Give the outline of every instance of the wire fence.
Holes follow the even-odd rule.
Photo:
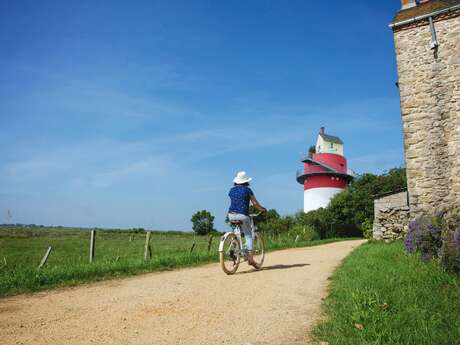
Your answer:
[[[0,297],[25,292],[37,291],[55,286],[68,285],[111,277],[115,277],[195,265],[218,260],[218,248],[220,237],[217,232],[213,237],[203,236],[196,236],[192,233],[174,232],[160,232],[99,230],[93,231],[86,230],[50,229],[2,228],[0,230]],[[266,249],[270,250],[332,242],[337,239],[314,241],[298,234],[282,233],[284,234],[263,234]]]
[[[204,236],[198,236],[189,232],[175,232],[100,230],[84,230],[50,229],[2,228],[0,232],[0,269],[8,268],[8,270],[50,267],[69,267],[73,265],[79,265],[106,262],[135,263],[157,259],[161,257],[171,257],[198,254],[217,255],[220,236],[216,234]],[[264,241],[267,248],[280,248],[300,245],[307,240],[287,233],[285,234],[264,234]]]
[[[160,256],[188,253],[217,252],[218,244],[218,236],[197,236],[191,233],[146,231],[140,232],[101,230],[94,230],[94,239],[92,247],[91,235],[92,231],[86,230],[44,229],[36,230],[11,228],[0,230],[0,266],[16,267],[33,266],[37,267],[50,247],[53,247],[46,261],[46,266],[54,266],[78,264],[102,261],[125,261],[148,260]]]

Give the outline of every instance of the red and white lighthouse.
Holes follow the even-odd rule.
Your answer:
[[[353,178],[347,167],[347,161],[343,154],[343,143],[341,139],[335,136],[326,134],[324,127],[321,127],[316,143],[314,152],[310,152],[302,161],[304,164],[304,170],[297,172],[297,181],[304,186],[304,212],[315,210],[321,207],[326,207],[333,196],[346,188],[349,183]]]

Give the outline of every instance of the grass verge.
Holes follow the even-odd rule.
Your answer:
[[[218,237],[213,241],[209,252],[206,237],[196,236],[189,233],[152,233],[151,242],[153,249],[153,255],[150,260],[144,261],[143,256],[145,234],[133,234],[120,232],[100,231],[96,237],[96,259],[91,265],[87,261],[87,253],[90,233],[83,231],[53,230],[21,231],[0,232],[0,297],[38,291],[56,287],[70,286],[88,282],[184,267],[188,267],[218,261]],[[267,251],[286,248],[312,246],[339,241],[345,239],[332,239],[309,241],[299,241],[294,244],[292,238],[282,236],[266,242]],[[44,252],[50,244],[54,248],[46,266],[40,270],[36,269]],[[193,253],[190,253],[191,242],[196,243]]]
[[[324,341],[332,345],[386,344],[449,345],[459,344],[460,334],[460,277],[449,274],[443,271],[436,262],[423,263],[417,256],[404,254],[402,242],[387,244],[379,242],[363,244],[350,255],[332,277],[330,294],[325,302],[325,317],[312,331],[313,338],[318,342]]]

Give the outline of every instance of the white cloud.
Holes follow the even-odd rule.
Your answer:
[[[73,112],[75,116],[82,118],[90,117],[91,122],[97,119],[103,119],[119,117],[137,121],[189,116],[199,116],[199,112],[192,109],[153,95],[146,96],[132,93],[129,87],[113,86],[119,84],[119,80],[115,83],[103,79],[95,78],[85,80],[74,74],[64,74],[59,72],[39,69],[26,65],[16,65],[17,70],[41,79],[48,87],[31,89],[29,102],[34,104],[37,109],[43,108],[48,109],[52,104],[52,109],[64,113]],[[189,81],[182,77],[180,73],[176,72],[174,66],[170,64],[161,64],[157,63],[150,66],[140,66],[133,64],[124,67],[117,74],[118,78],[123,78],[122,72],[127,83],[131,81],[132,76],[129,71],[133,74],[149,75],[151,79],[151,84],[158,88],[167,87],[188,87]]]
[[[123,182],[127,180],[133,181],[141,177],[147,177],[151,178],[165,176],[170,169],[171,163],[170,159],[164,156],[158,156],[156,157],[150,156],[138,161],[135,161],[114,169],[89,176],[89,185],[95,188],[106,188]]]
[[[122,142],[102,138],[95,140],[72,145],[68,145],[38,153],[34,156],[0,165],[0,188],[5,191],[38,191],[44,188],[50,190],[67,190],[75,188],[105,188],[125,180],[134,179],[141,177],[150,177],[156,175],[164,175],[171,167],[172,160],[166,154],[157,152],[155,148],[150,146],[143,142]]]

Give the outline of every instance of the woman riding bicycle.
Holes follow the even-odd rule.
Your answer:
[[[231,200],[231,204],[229,208],[228,217],[230,221],[241,221],[241,229],[244,234],[246,242],[246,248],[248,252],[247,258],[250,265],[254,266],[258,265],[254,261],[252,256],[253,244],[253,237],[251,225],[251,220],[249,216],[249,205],[250,201],[259,211],[265,212],[266,210],[257,200],[249,187],[249,183],[252,179],[244,171],[240,171],[234,179],[234,185],[230,190],[228,194]]]

